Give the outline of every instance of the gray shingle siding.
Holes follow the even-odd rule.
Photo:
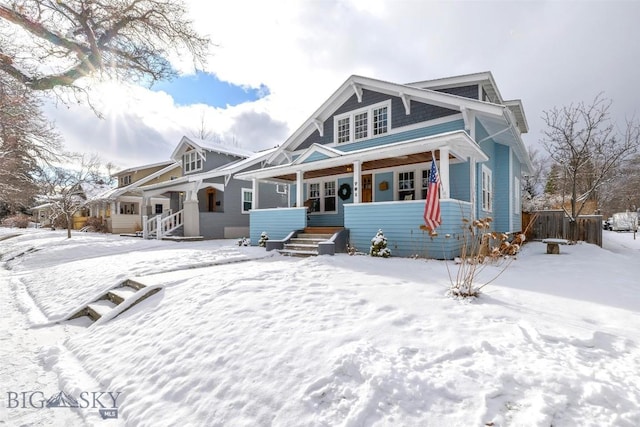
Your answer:
[[[199,170],[190,172],[184,172],[183,175],[189,175],[206,172],[220,167],[243,159],[242,157],[218,153],[206,150],[206,159],[203,164],[203,168]]]
[[[346,113],[389,100],[391,100],[391,128],[394,129],[459,113],[457,111],[414,101],[411,101],[411,114],[406,116],[404,105],[401,98],[377,92],[367,90],[363,90],[362,102],[359,103],[355,94],[353,95],[333,113],[331,117],[323,123],[324,136],[320,137],[319,133],[316,129],[297,149],[305,149],[315,143],[325,145],[333,142],[334,134],[334,116]]]
[[[479,90],[477,85],[470,85],[468,86],[453,87],[451,88],[439,89],[436,91],[450,94],[473,99],[478,99]]]

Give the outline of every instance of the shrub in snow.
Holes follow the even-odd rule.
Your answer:
[[[263,231],[261,234],[258,244],[261,247],[266,247],[266,243],[268,239],[269,241],[269,237],[266,232]]]
[[[463,244],[460,256],[455,261],[458,266],[456,277],[451,276],[451,284],[449,292],[453,297],[469,297],[478,296],[482,288],[497,278],[512,262],[526,238],[524,233],[513,236],[503,233],[492,232],[488,230],[493,219],[489,217],[472,221],[463,218]],[[498,265],[502,268],[488,280],[482,284],[477,284],[476,280],[481,271],[489,264]]]
[[[391,251],[387,247],[387,238],[383,234],[382,230],[378,230],[377,234],[371,239],[370,256],[382,257],[386,258],[391,255]]]
[[[29,216],[22,214],[15,214],[17,215],[9,216],[2,220],[2,225],[7,227],[26,228],[28,227],[30,218]]]
[[[94,217],[89,217],[84,228],[87,228],[82,231],[88,231],[104,233],[108,233],[108,228],[106,222],[102,218]]]
[[[250,239],[244,237],[240,239],[238,241],[238,246],[250,246]]]

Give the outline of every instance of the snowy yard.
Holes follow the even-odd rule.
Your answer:
[[[201,426],[639,426],[640,420],[640,244],[630,233],[604,232],[604,248],[586,244],[562,246],[560,255],[547,255],[543,243],[529,242],[515,262],[475,300],[453,300],[445,295],[449,282],[446,262],[342,255],[303,259],[283,257],[260,248],[235,246],[235,241],[165,242],[77,232],[69,241],[61,231],[0,229],[0,237],[19,232],[23,235],[0,240],[0,313],[3,331],[0,335],[0,382],[3,386],[0,425]],[[56,323],[93,298],[128,278],[133,278],[146,285],[163,285],[162,291],[112,320],[91,326],[80,320]],[[117,408],[117,419],[102,419],[97,408],[35,408],[12,393],[40,390],[45,399],[61,391],[77,397],[84,393],[105,392],[100,404]],[[491,277],[501,270],[492,266],[485,270]]]

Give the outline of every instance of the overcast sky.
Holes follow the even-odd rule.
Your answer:
[[[640,96],[640,1],[618,2],[448,2],[372,0],[358,1],[228,1],[190,0],[195,27],[214,42],[206,70],[232,89],[245,88],[247,93],[225,90],[211,78],[190,78],[190,92],[178,85],[164,84],[151,90],[140,87],[119,88],[111,85],[93,100],[106,117],[99,120],[86,105],[47,105],[47,115],[56,122],[69,150],[97,154],[121,168],[167,160],[183,134],[196,133],[204,119],[205,126],[228,142],[235,141],[244,148],[258,150],[280,144],[352,74],[403,83],[491,70],[504,99],[522,99],[531,132],[522,136],[527,145],[537,145],[543,128],[541,111],[575,102],[592,100],[600,91],[614,101],[612,111],[618,123],[640,111],[638,100]],[[194,72],[186,59],[174,63],[187,79]]]

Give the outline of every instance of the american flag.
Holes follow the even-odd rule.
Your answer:
[[[439,193],[439,182],[440,182],[435,160],[433,159],[429,179],[429,183],[425,202],[424,217],[425,225],[429,230],[434,231],[441,223],[441,217]]]

